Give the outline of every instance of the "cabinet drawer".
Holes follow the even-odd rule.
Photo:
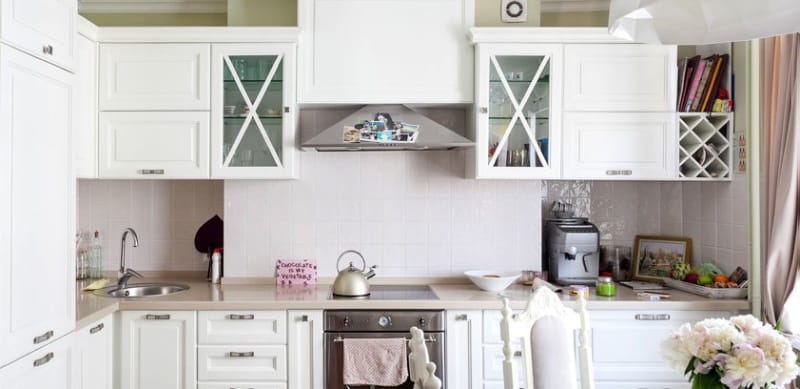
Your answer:
[[[74,346],[74,334],[69,334],[38,350],[33,352],[9,365],[0,369],[0,387],[7,389],[50,388],[77,388],[80,382],[76,373],[78,368]]]
[[[210,110],[210,45],[206,44],[101,44],[99,60],[99,106],[101,111],[121,111],[174,110]]]
[[[226,345],[239,344],[286,344],[287,334],[286,311],[199,311],[199,344],[222,344]]]
[[[268,380],[286,380],[287,375],[286,368],[286,346],[252,346],[242,345],[238,346],[198,346],[198,381],[226,381],[249,380],[253,381]]]
[[[99,140],[99,178],[140,178],[144,179],[165,178],[209,178],[209,112],[101,112],[100,117]]]
[[[274,382],[270,383],[198,383],[198,389],[286,389],[287,387],[286,383],[278,382]]]

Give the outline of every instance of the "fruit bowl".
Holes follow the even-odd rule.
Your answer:
[[[663,278],[664,283],[671,288],[698,295],[714,299],[743,299],[747,298],[748,288],[712,288],[674,279],[666,277],[668,278]]]
[[[493,292],[498,292],[504,290],[516,280],[522,274],[519,272],[503,272],[484,270],[474,270],[472,271],[465,271],[464,274],[478,287],[483,290]]]

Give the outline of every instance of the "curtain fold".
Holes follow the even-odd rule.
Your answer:
[[[762,39],[760,43],[760,60],[761,72],[760,79],[761,147],[760,151],[761,173],[761,236],[762,312],[764,321],[774,324],[782,319],[796,331],[800,330],[800,323],[791,323],[791,317],[800,317],[800,307],[790,307],[786,303],[794,293],[800,293],[795,287],[800,269],[800,118],[798,108],[800,101],[800,78],[798,74],[798,54],[800,50],[800,34],[796,33]]]

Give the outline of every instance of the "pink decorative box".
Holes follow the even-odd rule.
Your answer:
[[[276,284],[280,286],[302,286],[315,285],[317,282],[317,266],[315,260],[283,260],[279,259],[276,264]]]

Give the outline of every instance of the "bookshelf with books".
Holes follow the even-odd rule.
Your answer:
[[[731,61],[731,43],[683,47],[679,49],[677,94],[676,109],[678,113],[679,131],[679,178],[683,180],[731,180],[732,171],[733,153],[732,146],[733,124],[733,99]]]

